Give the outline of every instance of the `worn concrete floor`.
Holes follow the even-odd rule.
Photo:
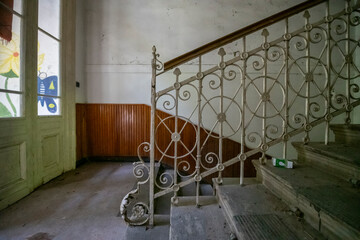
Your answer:
[[[117,216],[119,211],[119,206],[122,199],[133,187],[136,180],[132,173],[132,163],[106,162],[92,162],[81,166],[75,170],[64,174],[39,188],[28,196],[16,203],[0,212],[0,240],[17,239],[43,240],[52,239],[85,239],[89,240],[94,239],[99,239],[103,240],[112,239],[126,239],[126,225],[122,218]]]

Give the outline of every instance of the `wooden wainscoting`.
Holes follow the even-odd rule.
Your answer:
[[[138,104],[77,104],[77,158],[78,160],[85,157],[106,156],[137,156],[137,149],[138,145],[145,141],[149,141],[150,115],[150,111],[148,105]]]
[[[77,160],[90,157],[108,157],[137,156],[137,150],[139,145],[144,142],[149,142],[150,138],[150,106],[142,104],[76,104],[76,118]],[[180,129],[185,128],[181,134],[181,139],[186,147],[190,148],[196,144],[196,132],[193,126],[180,119],[178,125]],[[238,155],[240,151],[240,144],[229,139],[225,139],[223,143],[223,159],[230,159]],[[157,140],[158,148],[163,151],[167,148],[171,137],[169,132],[165,127],[159,126],[157,134]],[[207,143],[202,150],[202,161],[205,165],[205,153],[210,152],[218,153],[218,140],[216,136],[209,138]],[[165,112],[157,111],[158,116],[156,120],[158,124],[161,119],[167,118],[166,123],[169,128],[173,128],[175,122],[173,117]],[[228,168],[222,173],[226,177],[239,176],[239,164],[236,164]],[[245,162],[245,177],[254,177],[256,173],[250,159]],[[178,161],[185,160],[191,163],[188,171],[192,171],[195,167],[195,161],[193,157],[196,157],[196,147],[191,154],[182,158]],[[173,166],[173,159],[165,157],[162,161],[167,165]],[[184,155],[187,150],[181,146],[178,149],[178,155]],[[206,137],[206,132],[203,128],[201,131],[201,140],[204,141]],[[160,152],[156,150],[156,159],[158,160],[161,156]],[[168,150],[167,153],[173,153],[173,143]],[[186,165],[179,165],[180,169],[186,169]],[[141,151],[141,155],[148,156],[148,153]],[[206,179],[208,180],[216,175],[212,175]],[[254,155],[254,159],[260,157]],[[212,167],[211,164],[204,167]]]

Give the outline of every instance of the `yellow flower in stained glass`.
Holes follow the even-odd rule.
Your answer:
[[[12,40],[7,44],[6,45],[0,44],[0,74],[5,76],[8,77],[18,77],[20,74],[20,49],[19,36],[13,33],[12,38]],[[12,76],[15,74],[17,76]]]
[[[13,32],[12,39],[7,45],[0,44],[0,75],[2,75],[9,78],[15,78],[20,76],[20,45],[19,36]],[[39,54],[38,57],[38,64],[37,71],[39,71],[44,60],[44,55],[46,54]],[[39,43],[38,45],[38,50],[39,48]]]
[[[37,71],[40,71],[41,67],[41,66],[43,63],[45,54],[43,53],[44,54],[39,54],[40,45],[38,42],[38,66]]]

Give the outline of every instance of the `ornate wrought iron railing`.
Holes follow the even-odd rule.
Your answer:
[[[351,114],[354,108],[360,104],[360,33],[359,28],[360,18],[359,3],[355,1],[308,1],[291,9],[288,13],[284,12],[276,15],[275,21],[271,17],[244,31],[240,30],[226,39],[222,37],[220,43],[212,42],[207,48],[200,48],[169,62],[165,71],[154,46],[153,50],[151,93],[151,142],[139,145],[139,156],[144,155],[141,151],[150,152],[150,167],[142,159],[135,165],[134,174],[141,179],[136,190],[130,193],[124,198],[122,206],[122,215],[127,222],[134,225],[147,223],[154,225],[154,199],[173,191],[172,201],[176,203],[179,189],[191,183],[196,183],[196,203],[199,204],[199,184],[202,179],[212,174],[217,174],[217,181],[221,183],[223,170],[240,161],[240,180],[239,184],[243,184],[244,172],[244,161],[256,153],[261,153],[260,161],[265,163],[267,154],[287,158],[293,154],[289,142],[301,136],[305,145],[311,140],[330,142],[329,126],[339,114],[345,114],[345,123],[351,123]],[[225,138],[230,138],[241,143],[241,150],[238,155],[228,159],[223,158],[223,146]],[[130,211],[125,210],[131,200],[139,192],[140,184],[149,184],[149,197],[148,202],[133,203],[134,208]],[[165,161],[174,167],[174,175],[165,173],[157,178],[154,173],[155,160],[159,162]],[[207,152],[203,151],[210,138],[217,138],[217,149]],[[169,115],[165,117],[159,114],[159,110],[166,111]],[[177,66],[171,75],[168,69]],[[190,143],[184,138],[194,138]],[[213,54],[216,47],[217,57]],[[133,217],[129,219],[129,211]],[[169,139],[165,144],[163,139]]]

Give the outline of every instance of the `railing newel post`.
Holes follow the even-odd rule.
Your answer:
[[[150,186],[149,193],[149,212],[150,217],[149,220],[149,225],[152,226],[154,225],[154,186],[155,178],[154,174],[155,162],[155,125],[156,103],[156,83],[157,57],[156,48],[154,45],[152,48],[152,53],[153,57],[151,63],[152,70],[151,89],[151,114],[150,137],[150,171],[149,188]]]

